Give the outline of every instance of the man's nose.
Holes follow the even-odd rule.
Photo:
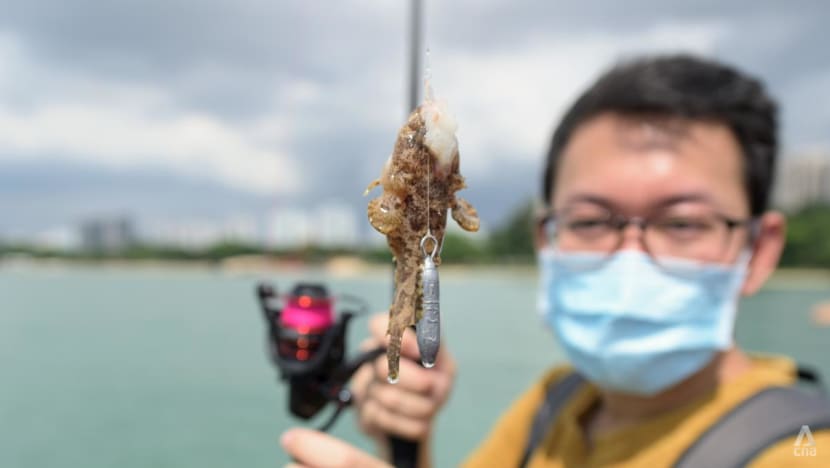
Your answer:
[[[620,234],[621,236],[620,250],[626,250],[645,251],[644,239],[645,237],[645,231],[643,225],[639,222],[633,221],[626,224],[622,229]]]

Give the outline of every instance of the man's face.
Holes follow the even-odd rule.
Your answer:
[[[576,129],[561,156],[550,205],[557,215],[567,213],[576,223],[608,215],[639,218],[653,222],[643,234],[637,226],[628,225],[613,243],[592,238],[589,223],[571,242],[564,236],[558,241],[565,247],[613,248],[647,250],[655,256],[665,255],[718,263],[732,263],[750,241],[750,209],[744,181],[744,163],[741,148],[729,128],[721,124],[698,121],[643,120],[607,113],[591,119]],[[775,266],[783,243],[783,219],[774,213],[762,217],[760,234],[755,242],[756,258],[760,247],[761,263],[755,266],[759,274],[747,281],[743,292],[750,293],[757,289]],[[735,225],[728,220],[744,222]]]

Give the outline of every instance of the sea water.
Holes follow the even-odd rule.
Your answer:
[[[258,275],[229,275],[218,270],[197,270],[33,267],[0,270],[0,467],[67,467],[100,468],[280,466],[288,461],[277,440],[284,429],[301,424],[287,410],[286,390],[266,357],[265,328],[254,293]],[[442,272],[442,343],[456,358],[459,370],[454,392],[438,421],[434,447],[437,466],[455,466],[474,448],[508,404],[547,368],[563,361],[563,354],[536,314],[534,304],[536,280],[532,273],[497,273],[473,271]],[[749,349],[786,353],[817,368],[830,379],[830,329],[810,326],[809,312],[814,303],[830,299],[830,284],[800,289],[770,287],[742,304],[737,339]],[[266,277],[284,292],[297,280],[325,281],[332,291],[364,296],[373,310],[382,310],[390,304],[390,274],[374,273],[348,279],[330,277],[320,271],[309,270]],[[369,450],[373,444],[357,431],[353,414],[345,414],[332,431],[335,435]],[[348,337],[351,354],[366,335],[366,317],[355,320]]]

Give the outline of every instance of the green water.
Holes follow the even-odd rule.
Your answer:
[[[298,423],[287,413],[284,390],[265,356],[263,324],[252,292],[257,277],[229,276],[217,272],[191,271],[35,268],[0,271],[0,467],[275,467],[287,461],[276,441],[283,430]],[[453,466],[472,450],[507,404],[546,368],[561,361],[562,355],[534,314],[534,277],[487,274],[465,275],[458,273],[442,276],[443,330],[460,369],[453,397],[439,419],[435,447],[438,466]],[[830,329],[811,328],[808,311],[817,301],[830,300],[830,285],[802,289],[770,289],[743,303],[738,330],[739,341],[750,349],[787,353],[830,376]],[[374,310],[382,310],[389,300],[389,278],[335,279],[314,272],[267,278],[285,288],[298,279],[327,280],[333,289],[366,297]],[[356,431],[351,413],[340,420],[333,433],[365,448],[371,443]],[[365,335],[366,319],[359,319],[350,334],[352,351]]]

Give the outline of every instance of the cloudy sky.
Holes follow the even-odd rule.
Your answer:
[[[99,214],[129,213],[143,222],[189,217],[220,219],[239,213],[261,214],[270,209],[290,206],[307,207],[338,198],[360,210],[366,205],[361,191],[379,172],[405,114],[408,2],[401,0],[126,0],[20,1],[0,0],[0,211],[0,234],[34,232]],[[536,194],[542,155],[556,119],[578,91],[615,60],[650,51],[691,51],[728,60],[763,78],[783,105],[784,144],[788,153],[830,146],[830,53],[826,46],[830,9],[826,2],[732,1],[669,2],[654,0],[617,1],[426,0],[426,35],[435,92],[447,100],[458,121],[462,168],[470,187],[465,196],[480,209],[486,226],[498,223],[513,205]]]

